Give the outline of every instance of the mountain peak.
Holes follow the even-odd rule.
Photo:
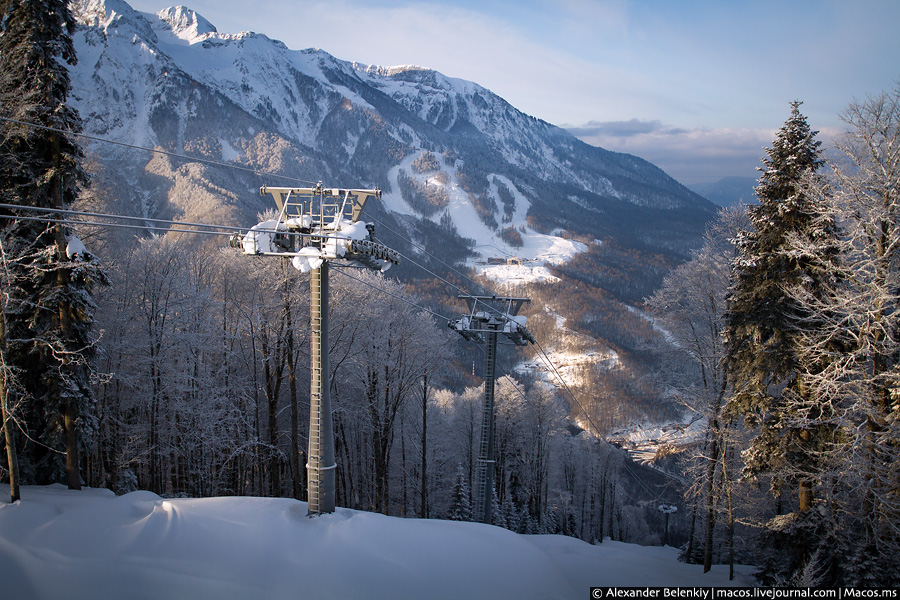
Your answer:
[[[134,10],[125,0],[75,0],[68,4],[77,23],[99,34],[110,35],[124,39],[136,37],[145,40],[150,43],[156,43],[157,38],[150,23],[144,14]]]
[[[168,25],[176,36],[192,44],[206,39],[212,35],[218,33],[216,28],[206,19],[191,9],[184,6],[177,6],[164,9],[157,13],[157,17]]]

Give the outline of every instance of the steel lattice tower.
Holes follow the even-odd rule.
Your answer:
[[[320,267],[311,271],[310,276],[311,301],[310,306],[311,328],[310,344],[311,366],[310,417],[307,472],[308,478],[308,501],[310,514],[331,513],[335,508],[335,460],[333,426],[331,410],[328,349],[329,279],[329,264],[325,260]]]
[[[313,188],[283,188],[261,187],[260,194],[273,196],[279,211],[279,219],[259,224],[243,235],[235,236],[231,245],[242,249],[246,254],[291,257],[299,270],[310,272],[311,366],[309,440],[307,470],[308,494],[308,512],[310,516],[334,512],[336,491],[336,465],[330,391],[329,343],[328,338],[329,290],[329,260],[352,261],[373,269],[382,269],[399,262],[399,254],[375,241],[371,224],[359,227],[358,222],[367,198],[371,196],[380,197],[380,190],[325,188],[320,184]]]
[[[458,320],[449,322],[448,326],[455,330],[468,340],[485,343],[485,387],[478,461],[475,482],[475,520],[489,524],[492,520],[492,509],[494,458],[494,392],[498,334],[503,334],[518,346],[536,342],[525,326],[525,318],[516,316],[523,304],[531,301],[527,298],[500,297],[494,296],[459,296],[468,304],[469,314]]]

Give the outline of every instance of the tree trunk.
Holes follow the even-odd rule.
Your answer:
[[[299,411],[296,380],[294,347],[293,329],[289,314],[287,350],[289,389],[289,394],[291,417],[290,462],[293,483],[292,487],[294,499],[300,500],[302,496],[302,483],[305,478],[305,473],[301,472],[300,457],[299,426]]]
[[[427,504],[428,500],[427,489],[427,411],[428,389],[428,377],[427,372],[423,375],[422,414],[421,453],[420,494],[421,492],[419,518],[428,518]]]
[[[695,501],[692,511],[691,523],[689,531],[688,543],[685,554],[686,562],[690,564],[693,559],[694,548],[693,550],[696,528],[696,524],[698,508],[698,503]]]
[[[284,371],[286,354],[281,338],[285,330],[285,317],[283,313],[278,326],[274,333],[276,340],[273,348],[269,347],[268,331],[263,331],[262,350],[265,358],[264,369],[265,388],[267,403],[267,416],[269,451],[269,469],[270,494],[275,497],[281,497],[281,463],[278,450],[278,426],[277,422],[278,404]]]
[[[712,562],[715,520],[715,491],[714,480],[716,465],[718,461],[718,440],[717,423],[714,422],[714,428],[713,435],[710,446],[710,456],[708,459],[706,489],[707,494],[706,503],[705,537],[704,546],[704,573],[708,572],[711,568]]]
[[[10,490],[10,502],[15,502],[20,499],[19,476],[18,462],[14,434],[11,417],[9,413],[7,400],[8,392],[4,375],[0,375],[0,414],[3,420],[3,431],[9,470]]]
[[[12,424],[12,417],[9,410],[8,399],[10,393],[8,375],[5,364],[6,351],[5,346],[5,331],[2,314],[0,317],[0,418],[2,418],[3,430],[9,471],[10,489],[10,502],[15,502],[20,499],[18,460],[17,456],[14,432]]]
[[[10,373],[6,365],[7,352],[6,337],[6,305],[0,305],[0,415],[6,448],[7,459],[9,471],[11,503],[20,499],[19,478],[19,471],[14,432],[8,402],[11,386]],[[6,257],[0,241],[0,257],[3,261],[3,267],[6,268]],[[9,282],[4,279],[4,284],[9,286]]]
[[[729,531],[728,533],[729,537],[728,554],[729,558],[729,580],[734,580],[735,553],[734,549],[735,525],[732,484],[728,476],[725,465],[728,460],[727,454],[734,454],[733,448],[726,454],[725,459],[726,463],[723,466],[723,479],[726,490]]]
[[[63,410],[64,411],[63,418],[65,429],[66,457],[66,471],[68,488],[74,490],[81,490],[78,444],[76,429],[76,419],[77,411],[74,406],[74,401],[69,400],[65,402]]]
[[[67,397],[62,403],[62,419],[65,430],[66,458],[65,467],[68,489],[81,490],[80,465],[77,432],[76,428],[78,415],[77,401]],[[59,336],[65,342],[71,341],[73,334],[71,317],[72,309],[63,292],[58,306]],[[64,226],[58,222],[54,227],[54,235],[57,253],[56,259],[59,263],[66,257],[67,241]],[[61,175],[55,175],[52,201],[54,209],[64,209],[63,181]],[[66,290],[70,283],[69,269],[57,268],[57,286],[59,290]],[[51,139],[52,153],[52,160],[54,167],[58,167],[60,162],[60,144],[58,135],[53,135]],[[60,367],[63,371],[72,371],[75,360],[64,355]],[[62,393],[57,381],[55,387],[57,393]]]

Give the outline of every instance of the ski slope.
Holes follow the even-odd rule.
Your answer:
[[[707,586],[752,585],[751,567],[740,567],[737,579],[730,583],[724,565],[704,575],[700,566],[676,562],[676,548],[639,546],[608,541],[594,546],[565,536],[521,535],[491,525],[435,520],[405,519],[340,508],[333,514],[308,518],[306,503],[288,499],[229,497],[167,500],[144,490],[117,497],[106,489],[67,490],[64,486],[22,487],[22,500],[9,505],[9,485],[0,484],[0,493],[8,502],[0,504],[0,574],[4,598],[53,599],[103,599],[213,598],[220,600],[283,598],[406,599],[514,598],[519,599],[587,599],[590,586]]]

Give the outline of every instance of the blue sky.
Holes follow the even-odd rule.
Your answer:
[[[256,31],[281,40],[292,49],[319,47],[341,59],[385,66],[415,64],[481,84],[526,113],[571,130],[589,143],[642,156],[686,184],[714,181],[726,176],[755,177],[760,156],[790,112],[789,102],[803,100],[801,110],[824,142],[843,129],[838,115],[850,101],[893,88],[900,80],[900,0],[458,0],[411,1],[387,0],[255,0],[179,0],[209,20],[221,33]],[[140,11],[155,12],[170,5],[163,0],[132,0],[128,3]]]

